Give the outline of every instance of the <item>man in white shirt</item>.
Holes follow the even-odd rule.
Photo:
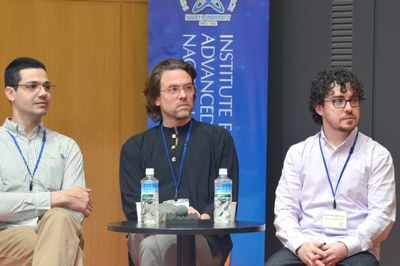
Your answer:
[[[286,156],[282,173],[276,192],[275,211],[275,219],[276,235],[284,246],[267,261],[267,266],[288,265],[358,265],[362,266],[379,265],[380,244],[388,235],[395,220],[396,209],[395,176],[392,158],[387,149],[360,132],[357,127],[360,117],[360,104],[364,97],[363,85],[355,74],[345,68],[334,68],[319,73],[312,83],[309,106],[314,121],[322,127],[320,132],[291,147]]]
[[[92,210],[91,190],[85,187],[82,155],[78,146],[74,140],[44,127],[42,118],[47,112],[51,99],[51,90],[54,86],[49,81],[44,64],[35,59],[23,57],[16,59],[7,66],[5,73],[5,94],[11,105],[12,113],[0,129],[0,265],[38,265],[42,266],[67,265],[83,265],[83,259],[81,225],[83,218],[89,216]]]

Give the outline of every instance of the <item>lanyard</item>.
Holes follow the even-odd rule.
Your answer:
[[[17,141],[15,136],[10,132],[7,129],[8,134],[10,135],[14,142],[22,158],[29,173],[30,177],[29,190],[32,191],[33,185],[33,178],[35,174],[41,159],[42,155],[42,154],[46,140],[46,132],[45,130],[43,131],[42,144],[40,152],[34,169],[33,173],[32,173],[26,160]]]
[[[171,173],[175,188],[175,200],[179,199],[178,198],[178,187],[179,187],[182,175],[182,171],[185,157],[189,141],[192,127],[192,122],[191,120],[189,127],[185,142],[180,165],[180,169],[178,178],[177,180],[171,164],[170,156],[165,137],[164,127],[162,125],[162,121],[160,124],[161,131],[165,149],[170,168]]]
[[[346,167],[354,150],[358,137],[359,132],[357,130],[357,133],[354,142],[351,147],[349,151],[349,153],[345,163],[340,174],[335,190],[333,190],[333,187],[331,179],[329,173],[325,158],[323,152],[321,142],[321,133],[319,136],[319,144],[321,153],[325,168],[327,176],[330,186],[332,194],[334,199],[333,204],[333,209],[336,209],[336,193],[343,174]]]

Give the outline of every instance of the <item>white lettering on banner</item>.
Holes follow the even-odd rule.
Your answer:
[[[203,59],[206,59],[201,62],[200,77],[200,82],[202,87],[200,90],[201,95],[200,98],[200,121],[207,122],[213,124],[214,122],[214,86],[213,88],[214,82],[215,69],[213,66],[215,63],[215,39],[205,34],[201,34],[204,40],[201,44],[201,54]],[[203,97],[207,97],[209,99],[206,104],[206,102]]]
[[[201,121],[210,123],[211,124],[215,123],[214,122],[214,97],[209,93],[202,93],[200,97],[200,113]]]
[[[182,48],[184,52],[182,59],[196,67],[198,73],[197,82],[197,96],[199,100],[199,117],[200,121],[218,125],[232,132],[233,128],[232,120],[234,107],[233,104],[234,74],[234,51],[233,47],[234,39],[234,35],[221,35],[217,37],[212,36],[202,33],[201,35],[191,34],[183,34],[184,42]]]
[[[192,6],[192,10],[186,0],[180,0],[180,3],[182,10],[185,14],[185,21],[190,22],[198,22],[199,26],[213,27],[217,27],[220,22],[230,22],[232,19],[232,15],[229,13],[233,13],[237,5],[237,0],[230,0],[228,8],[225,3],[221,3],[220,0],[206,0],[196,1]],[[211,11],[213,13],[207,13],[207,11]],[[225,10],[230,11],[226,14]],[[216,15],[214,12],[220,13]]]
[[[220,99],[218,111],[218,116],[220,117],[220,121],[219,125],[222,126],[231,131],[232,129],[232,123],[228,122],[222,122],[224,121],[223,117],[228,118],[233,117],[233,99],[232,95],[233,83],[233,48],[231,48],[233,41],[233,35],[220,35],[220,41],[223,45],[220,51],[220,55],[219,57],[221,62],[220,66],[219,79],[220,88],[219,86],[219,97]]]
[[[192,57],[196,55],[196,51],[193,49],[195,49],[197,45],[194,41],[196,35],[192,34],[185,34],[182,36],[186,39],[187,39],[184,43],[182,47],[185,52],[184,56],[183,57],[184,61],[185,61],[191,64],[196,68],[196,63],[194,59]]]
[[[185,20],[188,21],[198,21],[200,26],[216,26],[218,25],[218,21],[222,21],[227,22],[231,21],[231,15],[229,14],[217,15],[219,14],[186,14],[185,16]]]

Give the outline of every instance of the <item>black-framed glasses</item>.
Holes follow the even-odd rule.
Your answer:
[[[326,102],[332,102],[333,106],[336,108],[343,108],[346,106],[347,102],[349,103],[351,107],[359,107],[360,105],[360,99],[357,97],[353,97],[347,100],[344,98],[334,98],[329,100],[323,101]]]
[[[23,84],[18,84],[14,86],[17,87],[22,87],[28,92],[32,94],[37,93],[39,92],[42,87],[43,87],[46,92],[50,92],[55,86],[56,85],[53,85],[49,82],[39,83],[41,82],[30,82]]]
[[[173,96],[177,96],[180,92],[182,90],[184,91],[186,95],[191,96],[195,93],[195,86],[191,84],[179,87],[181,86],[171,86],[166,89],[160,89],[161,92],[165,92],[169,95]]]

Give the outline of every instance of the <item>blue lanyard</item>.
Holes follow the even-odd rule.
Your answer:
[[[171,173],[175,188],[175,200],[179,199],[178,198],[178,187],[179,187],[182,175],[182,171],[185,157],[189,141],[192,127],[192,122],[191,120],[189,127],[185,142],[180,165],[180,169],[178,178],[177,180],[173,170],[170,158],[170,156],[165,137],[164,127],[162,125],[162,121],[160,124],[161,131],[165,149],[170,168]]]
[[[7,129],[8,134],[10,135],[14,142],[16,146],[19,151],[22,158],[25,164],[30,176],[29,190],[32,191],[33,185],[33,178],[36,172],[41,159],[44,147],[46,140],[46,132],[45,130],[43,131],[42,144],[40,152],[34,169],[33,173],[32,173],[26,160],[17,141],[15,136],[10,132]]]
[[[333,186],[332,183],[327,166],[325,158],[323,152],[321,142],[321,134],[320,132],[319,139],[319,144],[321,153],[325,168],[327,176],[330,186],[332,194],[334,198],[333,205],[333,209],[336,209],[336,193],[343,174],[346,167],[354,150],[358,137],[359,132],[357,130],[357,133],[354,142],[349,151],[349,153],[345,163],[340,174],[335,190],[333,190]]]

